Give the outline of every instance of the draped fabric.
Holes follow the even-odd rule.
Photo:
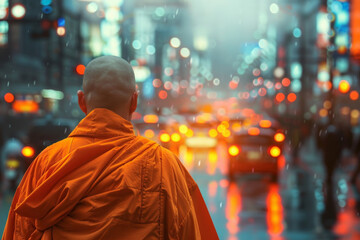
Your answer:
[[[197,185],[176,156],[156,143],[139,136],[134,135],[131,123],[109,110],[100,108],[94,110],[85,117],[67,138],[48,147],[32,163],[15,193],[2,239],[139,239],[218,239],[214,226]]]

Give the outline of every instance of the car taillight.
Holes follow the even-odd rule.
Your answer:
[[[274,157],[275,158],[280,156],[281,154],[281,149],[277,146],[273,146],[269,147],[269,152],[270,156]]]
[[[248,129],[248,134],[252,136],[256,136],[260,134],[260,132],[259,128],[253,127],[252,127]]]
[[[228,151],[231,156],[237,156],[240,152],[241,151],[240,147],[236,146],[237,145],[233,145],[229,147]]]
[[[259,126],[263,128],[270,128],[272,124],[270,120],[262,120],[259,122]]]
[[[34,156],[35,152],[35,151],[32,147],[28,146],[26,146],[22,148],[21,152],[23,156],[28,157],[29,157],[29,158]]]
[[[285,135],[282,133],[277,133],[274,135],[274,139],[276,142],[280,142],[279,143],[284,141],[285,139]]]
[[[181,136],[177,133],[173,133],[171,136],[171,140],[174,142],[179,142],[181,140]]]
[[[170,140],[170,135],[166,133],[162,133],[160,136],[160,141],[163,142],[169,142]]]

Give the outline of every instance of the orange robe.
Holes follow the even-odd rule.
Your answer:
[[[67,138],[46,148],[32,163],[15,193],[2,239],[6,240],[15,239],[95,239],[218,239],[216,231],[197,185],[176,156],[156,143],[139,136],[134,135],[131,123],[108,109],[97,108],[87,115]]]

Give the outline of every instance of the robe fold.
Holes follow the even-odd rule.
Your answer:
[[[84,118],[67,138],[48,147],[35,159],[25,174],[14,196],[2,240],[17,239],[62,239],[194,239],[218,239],[216,231],[197,185],[180,161],[172,152],[145,138],[134,135],[131,123],[109,110],[97,107]]]

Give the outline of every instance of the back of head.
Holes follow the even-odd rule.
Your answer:
[[[122,58],[114,56],[104,56],[92,60],[86,67],[83,79],[83,86],[87,108],[90,111],[95,108],[106,108],[115,112],[119,112],[126,111],[129,107],[132,95],[136,90],[135,78],[133,70],[130,64]]]

